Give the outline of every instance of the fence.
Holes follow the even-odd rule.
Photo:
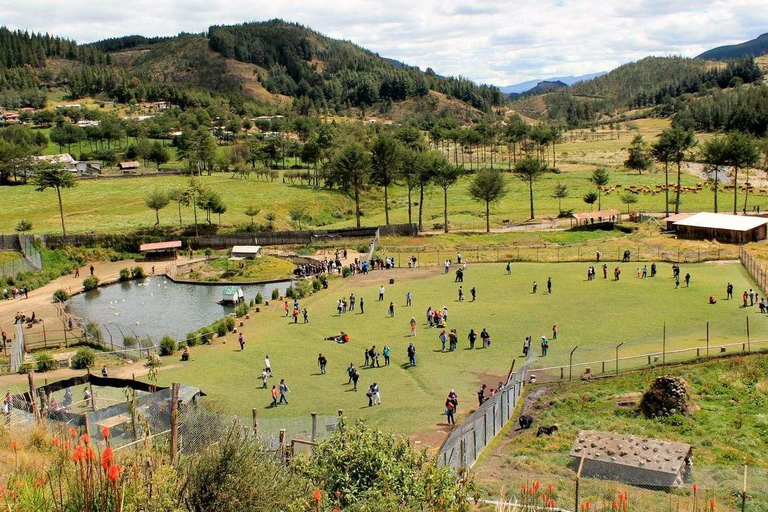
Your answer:
[[[444,465],[449,465],[458,470],[464,468],[472,466],[484,448],[492,440],[511,418],[514,410],[522,393],[526,378],[527,364],[517,372],[511,373],[503,389],[489,398],[461,424],[456,427],[444,442],[438,453],[438,460]]]
[[[739,260],[747,271],[752,277],[756,283],[763,292],[768,289],[768,273],[765,268],[755,257],[748,253],[744,246],[739,246]]]

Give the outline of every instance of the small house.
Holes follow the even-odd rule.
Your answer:
[[[222,291],[222,298],[220,302],[223,304],[236,304],[244,301],[244,293],[242,288],[238,286],[226,286]]]
[[[101,162],[96,160],[91,160],[87,161],[76,161],[76,171],[78,175],[83,176],[97,174],[101,174]]]
[[[768,218],[752,216],[723,214],[701,212],[673,223],[679,238],[715,240],[727,243],[744,243],[762,240],[766,239],[767,233]]]
[[[583,461],[581,476],[585,477],[619,481],[632,485],[674,488],[682,486],[690,471],[691,466],[692,448],[689,444],[651,439],[646,437],[588,430],[579,432],[574,442],[570,455],[578,466]]]
[[[682,220],[686,219],[694,214],[692,213],[681,213],[677,214],[673,214],[663,220],[666,224],[666,231],[675,231],[676,229],[675,223]]]
[[[32,161],[38,165],[47,165],[60,164],[66,169],[72,172],[77,172],[77,162],[70,154],[66,153],[65,154],[45,155],[33,157]],[[29,173],[33,174],[35,170],[34,165],[32,170],[31,168]]]
[[[123,171],[135,171],[139,169],[140,165],[141,164],[137,161],[124,161],[126,162],[122,162],[118,163],[118,169],[122,170]]]
[[[176,259],[178,256],[178,250],[182,247],[182,243],[179,239],[174,241],[152,243],[140,244],[139,251],[144,254],[145,260],[156,259]]]
[[[621,212],[615,209],[609,209],[607,210],[600,210],[591,212],[577,213],[572,214],[571,219],[571,227],[577,229],[613,229],[614,224],[621,221]]]
[[[242,246],[238,245],[233,247],[231,251],[230,258],[231,260],[254,259],[260,256],[261,246],[256,245],[252,245]]]

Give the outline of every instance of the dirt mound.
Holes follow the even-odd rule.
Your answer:
[[[678,377],[663,376],[655,379],[649,390],[645,392],[640,403],[639,408],[640,412],[647,418],[664,417],[676,414],[686,415],[692,413],[694,409],[687,382],[683,379]]]

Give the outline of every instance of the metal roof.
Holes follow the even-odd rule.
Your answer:
[[[149,243],[145,244],[141,244],[139,248],[140,252],[143,252],[155,250],[171,249],[176,248],[181,248],[183,242],[179,241],[169,241],[167,242]]]
[[[241,254],[257,254],[261,250],[261,246],[255,245],[237,245],[233,247],[231,253],[236,254],[234,253]]]
[[[748,231],[768,223],[768,218],[739,215],[720,214],[705,212],[701,212],[679,221],[675,222],[674,225],[727,230],[734,231]]]
[[[678,475],[686,462],[692,449],[691,445],[675,442],[657,440],[632,435],[628,436],[605,432],[586,430],[579,432],[569,456],[579,459],[584,456],[585,460],[599,461],[605,463],[633,467],[638,469]]]

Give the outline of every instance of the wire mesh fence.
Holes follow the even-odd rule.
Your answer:
[[[752,277],[756,283],[763,292],[768,288],[768,272],[764,266],[755,257],[748,253],[744,246],[739,246],[739,260],[747,271]]]

